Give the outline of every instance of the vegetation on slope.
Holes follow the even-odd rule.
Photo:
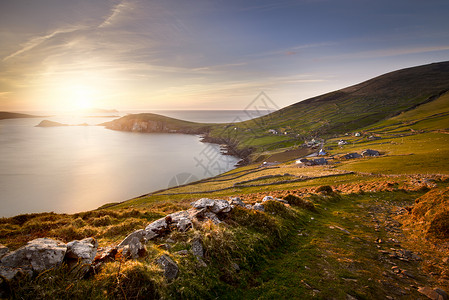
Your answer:
[[[5,119],[25,118],[35,118],[39,116],[30,115],[28,114],[16,113],[8,112],[0,111],[0,120]]]

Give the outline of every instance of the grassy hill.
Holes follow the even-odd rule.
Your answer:
[[[0,111],[0,120],[5,119],[25,118],[35,118],[39,116],[30,115],[28,114],[16,113],[8,112]]]
[[[253,147],[259,149],[267,150],[301,143],[305,139],[320,137],[329,137],[333,135],[357,130],[408,111],[434,100],[444,93],[449,90],[449,62],[441,62],[392,72],[350,87],[299,102],[262,117],[222,128],[214,128],[211,134],[217,136],[229,137],[239,141],[241,146]],[[268,129],[275,129],[284,135],[272,135],[268,134]]]

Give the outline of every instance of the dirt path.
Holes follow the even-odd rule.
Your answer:
[[[247,289],[236,291],[234,295],[246,299],[256,298],[261,299],[313,298],[330,299],[429,299],[418,291],[418,287],[433,285],[431,281],[420,269],[421,258],[420,254],[401,247],[405,237],[398,222],[393,217],[397,214],[406,213],[404,208],[412,202],[417,196],[405,193],[383,193],[374,195],[359,195],[344,197],[340,202],[323,204],[324,209],[311,216],[308,224],[294,228],[297,232],[287,247],[279,249],[274,253],[275,258],[250,282]]]

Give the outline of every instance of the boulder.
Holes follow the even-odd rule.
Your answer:
[[[365,149],[367,150],[362,151],[361,154],[364,157],[374,156],[378,156],[381,154],[378,151],[369,149]]]
[[[157,259],[156,262],[164,271],[164,276],[167,280],[171,280],[177,277],[179,270],[178,266],[177,265],[170,257],[166,255],[163,255]]]
[[[154,238],[162,234],[167,231],[168,231],[168,224],[166,218],[167,217],[164,217],[153,222],[146,226],[145,230],[147,235],[147,239],[149,240]]]
[[[259,203],[255,203],[253,207],[252,208],[252,209],[264,212],[265,210],[264,205]]]
[[[214,206],[215,202],[213,199],[206,198],[202,198],[196,201],[191,203],[191,206],[195,208],[201,209],[202,208],[208,208]]]
[[[31,269],[36,272],[40,272],[57,266],[61,264],[65,255],[68,247],[62,242],[48,238],[39,238],[29,242],[24,246],[15,251],[11,252],[3,257],[1,260],[1,264],[6,267]]]
[[[70,259],[74,259],[84,264],[91,264],[96,256],[98,246],[98,242],[94,238],[90,237],[79,241],[78,240],[72,241],[67,244],[67,251],[64,258]]]
[[[204,217],[210,220],[215,224],[219,224],[223,222],[217,217],[217,215],[212,212],[208,211],[204,213]]]
[[[123,255],[130,257],[134,259],[135,259],[141,256],[146,252],[145,245],[147,241],[146,236],[147,238],[147,231],[143,229],[140,229],[135,231],[127,236],[118,246],[118,248],[123,248]]]
[[[215,200],[214,201],[214,205],[208,209],[212,212],[216,214],[221,213],[227,213],[231,211],[231,207],[228,201],[219,199]]]
[[[426,296],[430,299],[435,300],[444,300],[448,299],[448,296],[445,291],[439,288],[433,289],[431,287],[425,286],[427,287],[420,287],[417,291]]]
[[[265,202],[270,200],[274,200],[275,199],[271,196],[265,196],[262,200],[262,202]]]
[[[229,202],[229,203],[232,209],[233,206],[238,206],[245,207],[245,203],[240,199],[242,198],[236,197],[232,198],[231,199]]]
[[[13,279],[20,274],[24,273],[23,272],[20,268],[13,268],[2,266],[0,264],[0,278],[3,278],[9,281]]]
[[[5,246],[1,244],[0,245],[0,259],[4,256],[9,252],[9,249]]]

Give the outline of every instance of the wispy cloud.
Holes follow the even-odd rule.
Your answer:
[[[323,47],[327,47],[332,46],[338,44],[334,42],[321,42],[323,43],[318,43],[304,44],[276,50],[266,52],[258,53],[250,55],[250,56],[255,57],[262,57],[275,56],[294,55],[298,53],[300,51],[306,49]]]
[[[85,27],[83,27],[77,26],[63,29],[58,29],[54,31],[47,35],[34,37],[24,44],[20,49],[13,53],[7,56],[1,60],[6,61],[17,56],[26,52],[38,46],[51,39],[60,34],[69,33],[77,31],[82,29]]]
[[[110,13],[106,19],[97,27],[100,28],[106,27],[112,24],[123,11],[124,10],[128,7],[128,2],[125,0],[123,0],[112,8]]]
[[[324,57],[321,59],[362,59],[377,58],[397,56],[415,54],[427,53],[431,52],[444,51],[449,51],[449,45],[441,45],[439,46],[412,47],[403,48],[383,49],[368,51],[364,51],[353,53],[347,53],[339,55]]]

